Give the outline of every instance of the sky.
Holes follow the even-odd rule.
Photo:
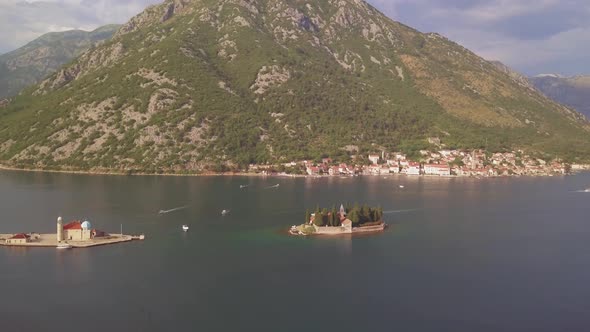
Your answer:
[[[437,32],[490,60],[498,60],[527,75],[554,73],[566,75],[590,74],[590,0],[367,0],[373,5],[395,20],[425,32]],[[0,54],[17,48],[47,32],[75,29],[90,30],[109,23],[123,23],[149,5],[163,0],[0,0]]]

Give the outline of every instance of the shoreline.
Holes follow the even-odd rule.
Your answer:
[[[139,239],[137,236],[129,235],[112,234],[104,238],[97,238],[86,241],[79,241],[71,240],[62,242],[72,246],[72,248],[86,248],[110,245],[131,242]],[[34,241],[25,243],[9,244],[4,241],[9,238],[15,234],[0,234],[0,247],[36,248],[56,248],[58,245],[56,238],[56,234],[46,233],[48,234],[37,234],[40,236]]]
[[[35,168],[19,168],[2,165],[0,163],[0,171],[24,172],[35,173],[49,173],[62,174],[85,175],[95,175],[118,176],[148,176],[155,177],[153,176],[172,177],[208,177],[225,176],[270,177],[283,177],[287,178],[292,177],[309,177],[306,175],[288,175],[249,173],[208,173],[192,174],[170,173],[133,173],[129,174],[124,172],[112,171],[92,171],[70,170],[51,170]]]
[[[576,170],[569,174],[560,175],[550,174],[542,174],[534,175],[530,174],[524,175],[510,175],[488,176],[474,176],[444,175],[445,176],[423,174],[419,175],[410,175],[397,173],[385,174],[372,174],[348,175],[322,175],[286,174],[276,173],[272,174],[252,173],[209,173],[189,174],[173,173],[130,173],[115,171],[105,171],[59,170],[55,170],[35,168],[19,168],[0,164],[0,171],[39,173],[49,173],[60,174],[83,175],[122,176],[177,177],[262,177],[285,178],[350,178],[362,176],[377,177],[387,177],[391,176],[396,177],[419,178],[443,178],[447,179],[464,178],[480,179],[495,178],[514,178],[529,177],[533,178],[540,177],[551,177],[572,175],[586,171],[586,169]]]

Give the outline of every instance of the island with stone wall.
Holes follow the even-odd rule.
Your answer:
[[[331,210],[317,208],[314,213],[306,212],[305,223],[299,226],[293,225],[288,232],[293,235],[332,235],[355,234],[379,232],[384,231],[387,226],[383,221],[383,212],[381,208],[372,208],[365,205],[361,206],[356,204],[352,207],[345,208],[343,204],[338,211],[334,206]]]
[[[110,234],[100,230],[93,228],[89,221],[82,221],[76,220],[64,225],[61,216],[57,220],[57,233],[33,233],[0,234],[0,246],[23,247],[50,247],[73,248],[82,248],[127,242],[135,240],[142,240],[146,237],[142,235],[136,236],[120,234]]]

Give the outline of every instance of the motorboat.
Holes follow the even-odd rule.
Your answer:
[[[221,215],[224,216],[228,215],[230,212],[229,210],[224,210],[226,209],[222,210]]]
[[[400,185],[399,188],[403,189],[406,187],[404,185]]]
[[[185,233],[186,232],[189,230],[189,226],[187,225],[182,225],[182,229]]]
[[[56,247],[58,249],[69,249],[73,248],[73,246],[67,243],[58,243]]]
[[[250,185],[240,185],[240,189],[243,189],[248,187]]]

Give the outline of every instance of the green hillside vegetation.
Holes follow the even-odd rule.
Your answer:
[[[0,56],[0,98],[16,95],[25,87],[33,85],[56,71],[61,67],[75,58],[94,44],[111,38],[118,28],[118,25],[107,25],[90,32],[76,30],[48,33],[18,49]]]
[[[363,226],[368,226],[383,223],[383,211],[381,207],[370,207],[366,205],[353,204],[355,205],[345,207],[346,217],[351,220],[354,227]],[[331,226],[333,227],[341,225],[339,210],[334,206],[330,209],[322,208],[321,210],[318,206],[313,213],[313,223],[317,226]],[[311,219],[312,214],[308,211],[306,211],[304,224],[308,224]]]
[[[336,160],[346,160],[353,154],[372,152],[383,148],[413,153],[427,147],[426,137],[438,136],[446,146],[454,148],[483,148],[493,151],[519,149],[575,160],[590,160],[587,122],[578,114],[521,85],[509,76],[462,47],[436,34],[423,34],[389,19],[364,2],[347,0],[338,5],[325,1],[255,0],[195,1],[177,0],[149,8],[122,27],[113,39],[88,51],[37,86],[29,89],[0,111],[0,159],[4,164],[26,168],[162,173],[194,173],[208,170],[243,169],[250,163],[271,163],[330,156]]]

